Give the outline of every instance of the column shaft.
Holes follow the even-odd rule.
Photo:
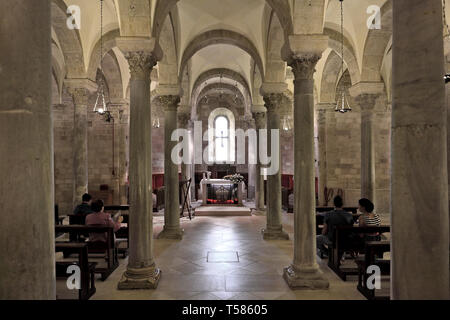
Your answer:
[[[444,82],[443,77],[444,71],[442,5],[440,0],[423,1],[419,0],[394,0],[393,5],[393,81],[391,159],[391,224],[391,299],[449,299],[449,220],[448,201],[446,136],[447,131]]]
[[[2,214],[0,229],[0,299],[55,299],[54,206],[53,137],[51,103],[51,25],[50,0],[37,1],[0,1],[0,19],[1,23],[0,40],[3,50],[0,50],[0,132],[0,187]]]
[[[318,182],[319,186],[318,191],[318,197],[319,201],[318,205],[326,205],[325,199],[324,190],[327,185],[327,154],[326,150],[327,146],[327,138],[326,131],[327,133],[326,125],[327,127],[326,116],[326,110],[322,109],[318,111],[318,151],[319,155],[318,164],[319,173]]]
[[[312,54],[298,57],[290,63],[295,76],[294,85],[294,161],[295,165],[294,172],[294,256],[293,263],[284,270],[284,277],[289,286],[296,288],[323,289],[329,286],[328,281],[323,277],[316,260],[315,189],[314,148],[314,100],[313,96],[314,84],[313,76],[315,66],[321,55]]]
[[[267,224],[266,228],[262,230],[263,238],[267,240],[284,239],[286,240],[290,238],[287,233],[282,230],[282,219],[281,186],[281,173],[280,169],[273,173],[267,175]],[[271,94],[264,97],[267,109],[268,149],[270,152],[275,151],[271,154],[272,162],[277,160],[279,165],[281,162],[281,156],[279,140],[280,119],[278,107],[279,109],[283,98],[283,94]],[[271,134],[273,129],[278,135],[278,141],[272,141]],[[278,159],[274,160],[276,156]]]
[[[73,141],[73,162],[74,186],[73,201],[74,207],[81,202],[82,195],[88,192],[88,134],[87,123],[89,92],[87,88],[76,88],[70,90],[73,97],[74,105],[74,118]]]
[[[257,153],[257,162],[255,168],[255,208],[257,213],[261,214],[265,214],[266,209],[265,209],[264,186],[264,182],[263,167],[261,163],[259,155],[260,143],[260,130],[266,128],[266,112],[258,112],[254,114],[257,133],[257,148],[255,148]]]
[[[164,139],[165,143],[164,152],[164,187],[165,197],[164,220],[165,221],[163,231],[158,236],[158,238],[175,239],[182,239],[183,231],[180,227],[180,215],[179,192],[179,181],[178,166],[172,159],[171,155],[173,148],[177,145],[178,141],[171,141],[171,134],[178,128],[177,123],[178,119],[177,114],[177,109],[180,98],[179,96],[160,96],[160,100],[165,109],[165,134]]]
[[[150,72],[156,62],[152,55],[144,52],[131,52],[126,55],[130,68],[131,75],[130,86],[130,162],[129,167],[130,189],[130,213],[129,232],[130,250],[128,267],[118,285],[118,289],[155,289],[160,277],[160,270],[156,268],[153,256],[153,223],[152,200],[152,163],[151,132],[152,126],[150,100]]]

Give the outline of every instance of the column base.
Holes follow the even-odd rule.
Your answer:
[[[266,216],[266,209],[264,208],[252,208],[252,213],[253,215],[262,216]]]
[[[152,267],[135,269],[136,268],[127,268],[118,284],[118,289],[121,290],[150,289],[156,289],[158,285],[161,275],[161,271],[153,265]]]
[[[292,265],[291,265],[283,269],[283,277],[291,289],[303,289],[324,290],[329,288],[329,281],[324,277],[322,273],[319,269],[305,270],[301,270]]]
[[[165,239],[182,240],[184,232],[184,230],[180,228],[169,228],[165,226],[164,225],[164,229],[158,234],[157,239]]]
[[[289,240],[289,236],[286,232],[282,230],[282,227],[278,227],[280,228],[273,228],[275,229],[270,228],[262,229],[261,231],[264,240]]]

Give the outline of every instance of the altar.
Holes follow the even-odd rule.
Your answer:
[[[230,205],[243,206],[243,198],[245,183],[243,182],[238,182],[236,183],[232,181],[223,179],[201,179],[200,185],[202,196],[202,206],[211,205]]]

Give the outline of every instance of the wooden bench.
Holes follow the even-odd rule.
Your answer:
[[[55,226],[55,232],[68,233],[76,236],[76,242],[81,242],[79,236],[91,233],[107,233],[107,242],[98,241],[94,242],[87,241],[81,243],[86,243],[88,246],[88,254],[105,254],[106,267],[101,267],[97,265],[94,272],[101,274],[102,281],[106,280],[109,276],[118,266],[118,256],[115,244],[114,232],[112,227],[100,226],[69,225],[62,226]],[[76,251],[70,248],[62,250],[65,258],[68,257]]]
[[[381,290],[367,288],[367,280],[370,275],[367,274],[367,268],[372,265],[376,265],[380,268],[381,276],[385,275],[390,275],[390,260],[386,260],[382,258],[384,253],[390,251],[390,241],[369,241],[365,243],[365,256],[355,260],[358,266],[358,283],[357,287],[358,291],[362,293],[367,299],[372,300],[390,300],[389,291],[385,288],[381,288]],[[384,292],[384,295],[379,295],[378,291]]]
[[[324,214],[328,212],[330,212],[334,210],[334,208],[330,207],[316,207],[316,234],[321,234],[323,227],[325,215]],[[358,208],[354,207],[344,207],[343,210],[352,214],[354,223],[359,219],[360,214],[356,213]]]
[[[127,257],[129,249],[129,211],[130,205],[112,205],[110,206],[105,206],[104,209],[105,212],[113,214],[117,211],[121,211],[123,217],[122,226],[116,233],[116,247],[119,254],[122,254],[122,257],[125,258]],[[126,247],[124,248],[120,247],[120,244],[126,242]]]
[[[367,226],[363,227],[355,226],[341,226],[335,227],[334,236],[332,240],[333,244],[329,246],[329,250],[328,265],[342,280],[346,281],[346,277],[349,275],[358,275],[358,268],[353,268],[341,269],[341,258],[345,252],[355,252],[364,253],[365,247],[365,243],[363,239],[358,237],[358,235],[377,233],[381,234],[390,232],[390,226],[383,225],[385,226]]]
[[[56,261],[56,278],[62,279],[66,279],[70,276],[67,272],[68,267],[72,265],[77,265],[80,269],[80,283],[81,287],[78,291],[78,300],[88,300],[96,292],[95,283],[95,268],[97,264],[96,262],[88,262],[88,243],[63,243],[57,242],[55,245],[55,251],[60,252],[69,249],[77,253],[78,255],[78,261]]]

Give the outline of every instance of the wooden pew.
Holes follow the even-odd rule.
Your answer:
[[[96,266],[95,273],[101,274],[102,281],[106,280],[108,277],[119,265],[117,251],[115,245],[115,241],[114,232],[112,227],[98,226],[70,225],[66,225],[62,226],[55,226],[55,232],[68,233],[77,236],[76,240],[79,242],[79,236],[82,235],[92,233],[107,233],[107,242],[85,242],[88,246],[88,254],[106,254],[105,258],[107,263],[107,267],[102,267]],[[68,257],[76,251],[70,248],[62,250],[64,257]]]
[[[334,210],[334,208],[328,207],[316,207],[316,233],[317,235],[321,234],[324,222],[324,218],[325,218],[324,214],[326,213]],[[355,224],[358,219],[360,215],[360,214],[357,213],[358,208],[354,207],[344,207],[343,210],[352,213],[354,222]]]
[[[390,232],[390,226],[383,225],[385,226],[368,226],[364,227],[354,226],[341,226],[335,227],[334,233],[333,244],[329,246],[329,250],[328,265],[342,280],[346,281],[347,275],[358,275],[358,271],[357,267],[344,270],[340,268],[342,255],[347,251],[356,252],[364,252],[365,246],[363,239],[356,238],[357,235],[366,234],[377,233],[381,234]],[[350,239],[350,235],[356,235],[355,240]]]
[[[126,258],[128,254],[129,248],[129,211],[130,205],[112,205],[110,206],[105,206],[104,208],[105,212],[110,213],[113,215],[116,211],[120,211],[123,217],[122,227],[116,232],[116,247],[119,254],[122,254],[123,258]],[[126,241],[126,248],[120,247],[120,243],[125,243]]]
[[[55,247],[55,252],[60,252],[69,249],[77,253],[78,255],[78,262],[62,261],[56,261],[56,277],[60,279],[67,279],[71,274],[67,274],[67,270],[70,265],[77,265],[80,269],[80,281],[81,287],[78,291],[78,300],[88,300],[96,292],[95,283],[95,268],[97,264],[96,262],[88,262],[88,243],[66,243],[56,242]]]
[[[369,241],[365,243],[365,253],[364,257],[356,259],[356,262],[358,266],[358,282],[357,289],[369,300],[389,300],[390,298],[389,294],[385,287],[380,289],[380,290],[384,291],[385,295],[377,295],[377,289],[371,289],[367,288],[367,280],[370,275],[367,274],[367,268],[372,265],[380,266],[381,276],[386,275],[390,275],[390,260],[385,260],[376,256],[382,257],[384,253],[390,251],[390,241]]]

